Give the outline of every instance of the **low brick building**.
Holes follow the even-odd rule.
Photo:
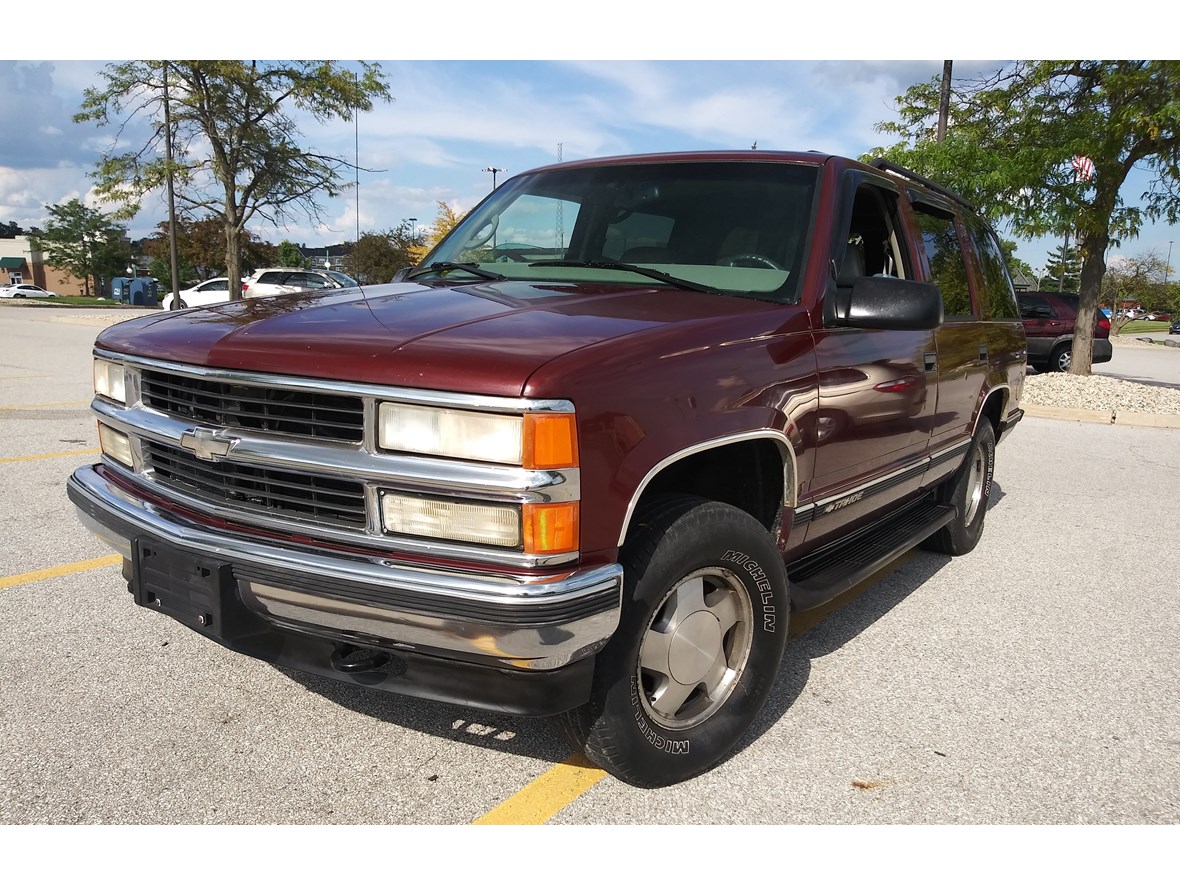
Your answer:
[[[44,264],[45,253],[33,247],[28,236],[0,237],[0,286],[15,283],[32,283],[60,295],[79,295],[85,293],[84,281],[70,273]]]

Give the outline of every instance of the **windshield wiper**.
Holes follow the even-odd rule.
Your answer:
[[[725,294],[719,290],[647,267],[628,263],[609,261],[578,261],[554,259],[531,262],[528,267],[556,267],[589,268],[628,271],[683,288],[704,293],[718,295]]]
[[[474,263],[438,262],[434,262],[426,267],[407,273],[404,278],[410,280],[431,273],[453,270],[464,271],[482,279],[497,281],[502,281],[508,279],[504,275],[486,270]]]

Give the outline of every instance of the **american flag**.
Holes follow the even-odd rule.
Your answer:
[[[1072,165],[1079,180],[1088,181],[1094,177],[1094,166],[1093,162],[1090,158],[1081,156],[1073,156]]]

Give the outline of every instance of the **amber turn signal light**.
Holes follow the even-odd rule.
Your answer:
[[[565,502],[550,504],[525,504],[523,508],[524,550],[525,554],[544,555],[574,552],[578,549],[579,537],[579,502]]]
[[[577,434],[574,413],[529,413],[524,416],[524,453],[523,466],[532,469],[551,469],[572,468],[578,466]]]

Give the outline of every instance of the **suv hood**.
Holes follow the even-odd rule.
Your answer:
[[[520,396],[530,375],[556,357],[606,341],[676,325],[699,323],[704,327],[722,317],[767,311],[780,306],[759,301],[659,287],[504,281],[463,285],[391,284],[360,289],[307,292],[252,299],[134,319],[109,328],[98,336],[95,346],[117,352],[193,365],[505,396]]]

